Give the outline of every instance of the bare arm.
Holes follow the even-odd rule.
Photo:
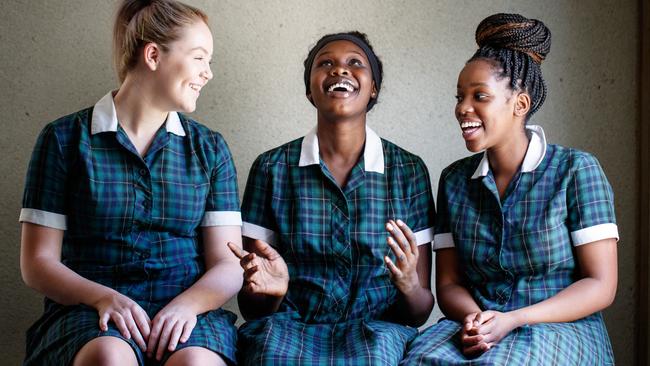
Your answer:
[[[241,243],[241,226],[213,226],[202,228],[202,234],[206,272],[190,287],[180,294],[156,314],[152,322],[151,334],[148,340],[147,351],[151,358],[155,353],[156,359],[161,360],[165,350],[174,351],[179,342],[183,343],[188,340],[197,322],[198,315],[220,307],[238,292],[242,284],[242,271],[237,259],[228,249],[227,242]]]
[[[449,318],[462,323],[467,315],[480,312],[480,308],[462,282],[462,277],[455,248],[444,248],[436,251],[436,283],[437,295],[440,309]]]
[[[133,338],[136,343],[144,351],[150,330],[150,321],[148,315],[139,305],[129,298],[110,288],[89,280],[79,275],[64,265],[61,261],[62,244],[64,231],[60,230],[25,222],[22,226],[20,263],[23,280],[29,286],[56,302],[65,305],[84,304],[97,309],[99,317],[98,329],[108,330],[108,320],[112,320],[125,338]]]

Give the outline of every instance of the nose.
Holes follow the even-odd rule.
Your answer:
[[[469,98],[463,98],[457,102],[455,110],[457,116],[464,116],[469,113],[473,111],[473,107],[471,103],[469,102]]]
[[[349,71],[347,67],[345,65],[341,64],[337,64],[331,69],[330,73],[332,76],[339,75],[349,75]]]
[[[213,77],[213,73],[212,73],[210,65],[208,64],[206,68],[201,72],[200,77],[204,78],[206,81],[206,82],[212,79]]]

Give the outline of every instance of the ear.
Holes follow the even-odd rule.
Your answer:
[[[517,95],[514,108],[514,112],[515,116],[522,117],[526,116],[530,110],[531,104],[531,99],[529,93],[522,92]]]
[[[152,71],[157,70],[160,61],[161,53],[160,47],[155,43],[151,42],[146,44],[143,48],[143,56],[144,64]]]
[[[376,99],[378,95],[378,90],[377,92],[376,86],[374,82],[374,80],[372,84],[371,95],[371,99]]]

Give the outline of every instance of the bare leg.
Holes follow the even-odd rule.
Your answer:
[[[165,364],[165,366],[174,366],[203,365],[226,366],[226,364],[219,354],[205,348],[199,347],[188,347],[173,353]]]
[[[73,366],[91,366],[127,365],[138,366],[137,358],[133,350],[129,344],[123,340],[119,338],[111,336],[101,336],[90,341],[82,347],[76,355],[73,361]]]

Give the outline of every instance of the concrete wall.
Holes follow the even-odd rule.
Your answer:
[[[241,188],[256,154],[304,134],[315,124],[315,111],[304,97],[302,60],[319,37],[327,32],[358,29],[367,33],[385,65],[385,80],[378,106],[369,115],[369,124],[382,136],[422,156],[429,167],[435,190],[440,171],[452,161],[467,155],[453,113],[456,78],[466,59],[474,52],[474,29],[482,18],[496,12],[516,12],[543,20],[553,32],[553,48],[543,68],[550,92],[545,105],[532,122],[543,124],[550,142],[574,146],[594,153],[600,160],[614,188],[621,240],[619,244],[620,283],[616,303],[604,313],[619,365],[631,364],[634,359],[634,321],[636,221],[637,161],[636,151],[638,30],[635,0],[607,1],[552,0],[486,1],[367,0],[318,2],[308,1],[281,1],[199,0],[190,2],[210,14],[215,41],[214,79],[203,91],[194,117],[225,135],[235,157]],[[24,354],[24,331],[41,313],[41,296],[21,283],[19,267],[20,226],[17,222],[27,164],[37,134],[45,124],[59,116],[92,105],[110,89],[117,87],[110,56],[111,25],[115,2],[78,0],[0,1],[0,82],[1,87],[0,182],[0,291],[0,351],[5,365],[19,364]],[[436,309],[432,321],[441,314]]]

